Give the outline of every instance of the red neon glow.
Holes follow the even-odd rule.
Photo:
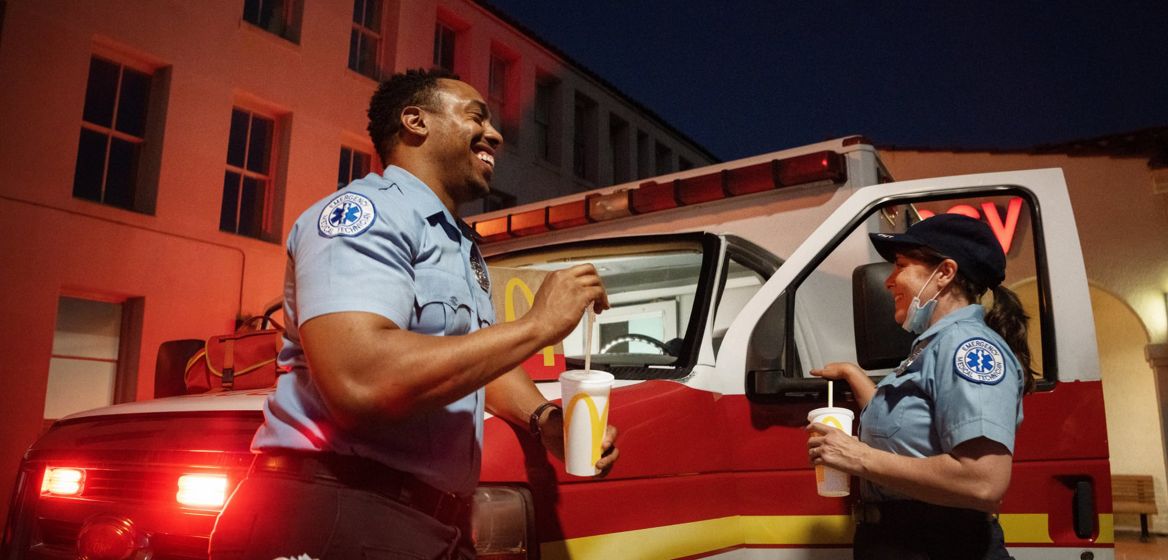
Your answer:
[[[1003,248],[1004,252],[1008,254],[1011,247],[1022,205],[1022,200],[1019,196],[1011,199],[1008,204],[1006,218],[1004,224],[998,212],[996,206],[988,202],[981,204],[987,222],[994,232]]]
[[[178,490],[176,497],[179,504],[190,507],[207,508],[218,508],[223,506],[227,497],[227,479],[226,475],[210,474],[187,474],[181,476],[178,481]]]
[[[982,202],[981,207],[981,212],[971,205],[965,204],[959,204],[947,209],[945,213],[964,215],[976,219],[981,219],[983,214],[986,222],[994,233],[1004,252],[1008,254],[1015,236],[1018,221],[1023,201],[1021,197],[1014,197],[1009,200],[1007,207],[1006,216],[1004,220],[998,211],[997,206],[990,202]],[[918,213],[922,221],[937,214],[928,210],[919,210]]]
[[[80,494],[83,487],[84,477],[84,471],[76,468],[51,468],[46,468],[42,484],[41,491],[42,495],[67,496],[75,496]]]

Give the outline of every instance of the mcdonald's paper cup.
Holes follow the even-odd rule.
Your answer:
[[[600,472],[594,467],[601,455],[601,445],[607,426],[610,392],[614,379],[612,374],[600,371],[571,370],[563,372],[560,376],[564,414],[564,441],[566,472],[578,476],[594,476]]]
[[[842,497],[849,495],[849,484],[850,478],[848,474],[822,465],[816,465],[815,470],[818,494],[827,497]],[[808,422],[813,423],[822,423],[839,429],[851,435],[854,415],[850,409],[835,407],[824,407],[812,410],[808,415]]]

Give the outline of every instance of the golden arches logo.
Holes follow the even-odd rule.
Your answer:
[[[601,445],[607,422],[607,417],[609,410],[607,398],[603,410],[599,410],[591,395],[581,392],[573,396],[566,407],[564,415],[564,432],[565,436],[569,433],[576,407],[580,402],[584,403],[588,413],[588,419],[591,429],[592,447],[592,456],[591,463],[595,464],[601,457]]]
[[[826,425],[834,427],[841,430],[845,430],[842,424],[835,416],[826,416],[819,419],[818,422]]]
[[[507,283],[504,290],[504,308],[505,322],[513,322],[516,318],[514,291],[517,289],[521,291],[530,310],[534,302],[534,294],[528,285],[522,280],[518,278],[511,278]],[[542,349],[543,359],[543,365],[547,367],[555,366],[554,347],[549,345]]]

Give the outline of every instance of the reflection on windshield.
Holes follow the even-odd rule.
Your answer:
[[[491,263],[492,282],[499,288],[518,279],[534,289],[548,272],[590,262],[596,267],[606,287],[611,308],[596,317],[591,338],[592,363],[599,365],[669,365],[675,363],[680,352],[693,307],[702,264],[702,251],[697,243],[687,244],[671,243],[668,247],[649,245],[630,247],[592,247],[572,253],[550,252],[545,255],[529,255],[520,261],[503,259]],[[584,320],[562,342],[562,353],[570,360],[582,360],[584,356]],[[518,314],[509,310],[523,306],[512,297],[504,297],[504,301],[496,301],[496,309],[502,321]]]

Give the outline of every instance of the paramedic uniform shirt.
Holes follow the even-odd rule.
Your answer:
[[[358,434],[344,431],[332,418],[311,378],[297,328],[312,318],[335,312],[370,312],[389,318],[399,327],[417,333],[436,336],[463,335],[495,322],[485,267],[465,225],[453,218],[430,189],[404,169],[392,166],[381,177],[371,173],[309,208],[296,222],[289,235],[285,291],[286,334],[278,363],[291,367],[291,372],[280,377],[275,391],[264,404],[264,421],[252,443],[253,451],[302,450],[366,457],[415,476],[420,480],[442,490],[469,496],[477,484],[480,464],[484,406],[481,388],[442,408]],[[378,374],[390,376],[398,372],[385,371]]]
[[[1023,383],[1020,364],[1001,337],[984,323],[985,309],[980,305],[970,305],[949,313],[914,341],[914,349],[923,344],[922,350],[905,365],[903,373],[887,375],[877,386],[876,393],[860,415],[862,441],[874,448],[909,457],[929,457],[949,452],[962,443],[982,436],[1002,444],[1013,454],[1015,430],[1022,420],[1022,403]],[[861,481],[861,498],[868,501],[883,501],[909,498],[865,480]]]

